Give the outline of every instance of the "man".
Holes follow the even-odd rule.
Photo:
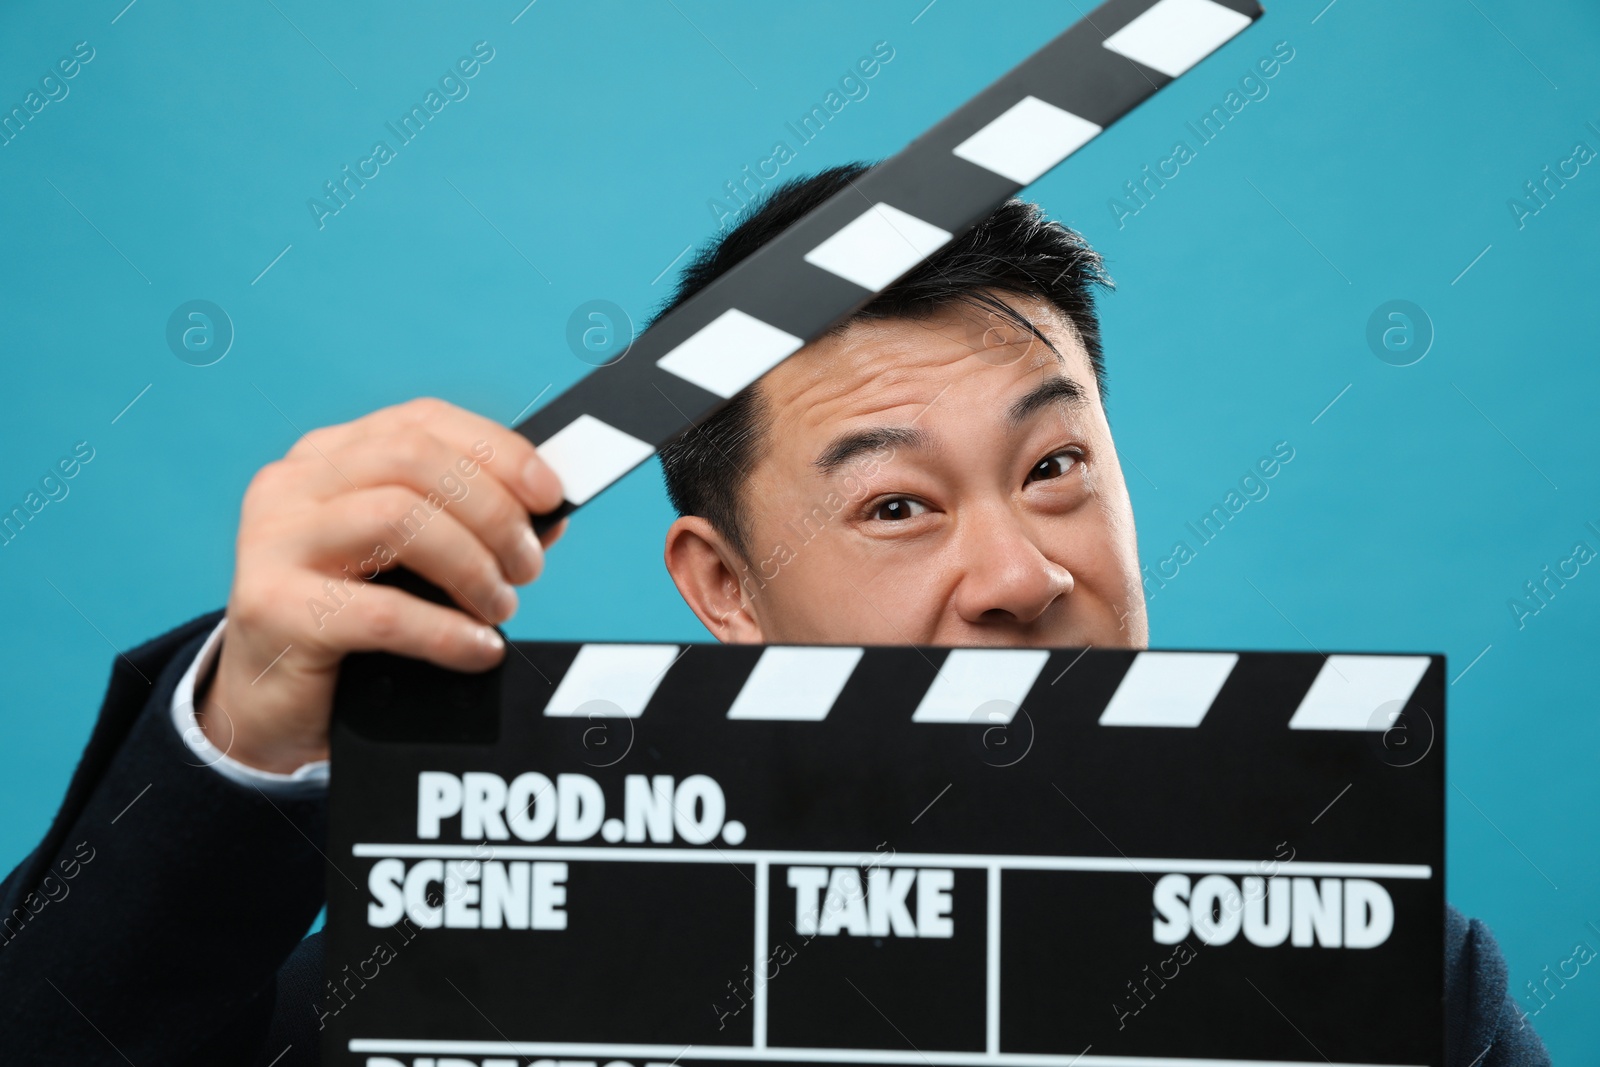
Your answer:
[[[4,884],[0,987],[6,1022],[0,1054],[17,1061],[314,1064],[323,985],[321,935],[299,940],[321,905],[329,717],[340,660],[351,651],[382,649],[466,671],[491,668],[505,653],[494,628],[517,610],[515,587],[539,576],[548,544],[531,535],[527,515],[552,510],[563,496],[556,477],[521,436],[440,401],[418,401],[308,434],[252,481],[242,507],[235,576],[224,619],[209,615],[131,653],[117,664],[99,724],[47,840]],[[1094,303],[1106,279],[1098,255],[1031,205],[1014,200],[884,293],[848,323],[795,355],[660,455],[678,517],[666,535],[665,564],[684,599],[719,641],[1143,647],[1148,635],[1130,503],[1106,418],[1104,365]],[[1507,995],[1504,965],[1484,926],[1447,915],[1449,1063],[1480,1066],[1549,1062]],[[784,185],[687,268],[668,311],[860,174],[857,164]],[[446,608],[365,579],[399,563],[447,591],[456,604]]]

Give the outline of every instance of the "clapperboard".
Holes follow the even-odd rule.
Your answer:
[[[401,661],[354,660],[335,728],[329,919],[326,1063],[418,1067],[768,1063],[1029,1067],[1150,1063],[1442,1063],[1443,854],[1442,657],[1321,654],[520,643],[495,676],[460,676]]]
[[[343,667],[334,723],[323,1062],[381,1067],[710,1067],[732,1063],[1043,1067],[1150,1064],[1443,1063],[1443,657],[1156,651],[515,643],[496,672],[463,676],[387,655],[352,656]],[[619,362],[594,372],[518,426],[560,474],[567,499],[541,526],[575,510],[1237,34],[1261,13],[1250,0],[1110,0],[913,143],[656,323]]]

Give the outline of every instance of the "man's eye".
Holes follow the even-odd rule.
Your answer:
[[[1069,473],[1080,457],[1072,452],[1060,452],[1039,461],[1029,472],[1025,480],[1026,483],[1057,478]]]
[[[877,520],[894,521],[905,520],[924,513],[928,510],[926,505],[906,498],[894,498],[885,501],[878,506],[874,513],[873,518]]]

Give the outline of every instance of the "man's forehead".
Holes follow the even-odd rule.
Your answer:
[[[1004,298],[1044,339],[996,311],[955,302],[922,317],[859,319],[805,347],[762,379],[761,390],[777,422],[830,423],[904,405],[928,404],[930,390],[937,391],[976,373],[996,395],[996,405],[1004,403],[1000,395],[1038,383],[1042,373],[1054,372],[1079,384],[1086,399],[1096,396],[1090,359],[1068,317],[1048,302],[1009,294]]]

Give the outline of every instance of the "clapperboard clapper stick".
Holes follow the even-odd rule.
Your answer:
[[[1249,26],[1262,12],[1255,0],[1108,0],[895,155],[877,165],[646,330],[618,361],[591,372],[514,428],[536,446],[563,483],[565,499],[556,511],[532,517],[541,534],[655,454],[666,442],[712,416],[739,391],[860,308],[897,280]],[[449,595],[402,569],[379,579],[445,605]]]
[[[567,497],[557,512],[534,519],[541,532],[624,476],[679,433],[711,416],[741,389],[863,306],[883,290],[1251,24],[1262,11],[1252,0],[1109,0],[892,157],[876,166],[644,332],[619,362],[593,371],[515,428],[534,443],[561,479]]]
[[[371,1067],[656,1067],[786,1063],[962,1067],[1113,1067],[1286,1063],[1438,1064],[1443,1062],[1443,660],[1439,656],[518,643],[497,671],[462,676],[391,656],[352,656],[342,672],[335,717],[323,1062]],[[594,372],[518,426],[561,475],[567,499],[543,528],[593,497],[1249,25],[1260,9],[1244,0],[1112,0],[647,331],[620,362]]]

